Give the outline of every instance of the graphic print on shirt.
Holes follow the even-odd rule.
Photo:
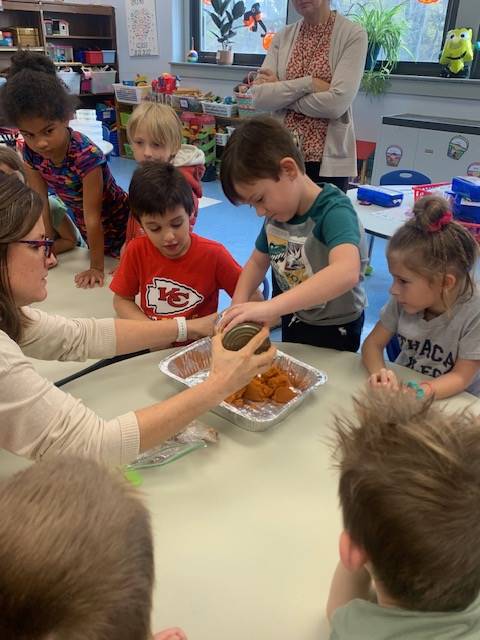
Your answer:
[[[435,378],[445,374],[452,370],[455,364],[454,356],[451,351],[446,352],[441,345],[434,342],[426,338],[421,341],[407,338],[401,334],[397,333],[400,346],[408,358],[405,366],[415,370],[424,375],[428,375]]]
[[[146,293],[145,297],[146,305],[158,316],[166,316],[177,315],[195,307],[204,301],[204,296],[200,294],[197,290],[167,278],[154,277],[151,284],[146,284]]]
[[[276,228],[273,231],[270,227],[267,231],[268,247],[269,254],[272,267],[275,271],[278,282],[282,290],[286,290],[295,286],[303,282],[313,275],[313,271],[306,255],[304,246],[306,238],[302,237],[292,236],[286,231]]]

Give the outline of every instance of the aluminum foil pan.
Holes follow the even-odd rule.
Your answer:
[[[304,399],[311,392],[327,381],[327,374],[278,350],[275,364],[288,373],[294,382],[293,386],[298,393],[296,397],[286,404],[279,404],[272,402],[252,403],[244,407],[236,407],[225,402],[214,408],[213,412],[225,418],[236,425],[250,431],[263,431],[286,418]],[[211,348],[211,338],[204,338],[173,353],[159,363],[160,370],[169,377],[189,387],[195,386],[206,379],[210,370]]]

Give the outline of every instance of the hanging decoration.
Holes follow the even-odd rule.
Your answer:
[[[419,3],[427,5],[430,4],[434,4],[438,2],[440,0],[418,0]]]

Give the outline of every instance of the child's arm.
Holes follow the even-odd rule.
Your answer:
[[[395,374],[392,370],[387,368],[384,359],[384,349],[394,334],[392,333],[379,321],[363,343],[361,351],[362,355],[362,361],[370,376],[368,382],[374,387],[380,387],[394,390],[398,390],[399,386],[398,380]]]
[[[55,229],[56,233],[59,237],[54,241],[54,252],[57,254],[72,250],[77,244],[77,238],[74,226],[67,214],[65,214],[60,224]]]
[[[230,309],[225,316],[225,331],[243,321],[255,321],[269,324],[278,317],[301,310],[312,308],[335,298],[352,289],[359,280],[360,268],[360,259],[358,247],[351,244],[341,244],[331,250],[329,256],[329,265],[299,285],[267,301],[258,303],[253,302],[238,304]],[[255,285],[259,286],[264,273]]]
[[[51,219],[48,198],[48,188],[46,183],[38,171],[35,170],[26,163],[24,163],[24,167],[26,176],[26,181],[29,187],[35,191],[39,195],[42,200],[43,207],[42,210],[42,216],[45,228],[45,234],[47,238],[53,239],[55,235]]]
[[[104,283],[104,235],[101,217],[103,194],[103,176],[101,167],[96,167],[83,178],[83,204],[88,246],[90,251],[90,269],[77,274],[76,273],[75,280],[77,287],[84,288],[93,288],[97,283],[102,287]]]
[[[117,315],[119,318],[135,320],[149,320],[149,319],[135,302],[135,297],[122,296],[116,293],[115,292],[113,300],[113,305]]]
[[[365,567],[353,572],[350,571],[339,561],[332,580],[326,610],[327,617],[330,623],[333,615],[338,608],[347,604],[354,599],[361,599],[371,601],[375,599],[372,589],[372,582],[371,577]]]
[[[268,255],[255,249],[243,269],[236,286],[234,294],[232,298],[232,305],[246,302],[253,299],[258,288],[267,273],[270,262]]]
[[[466,390],[472,382],[480,368],[480,360],[474,360],[458,359],[451,371],[436,378],[432,378],[431,382],[423,381],[420,385],[427,395],[435,395],[435,399],[441,399],[449,397],[462,392]]]

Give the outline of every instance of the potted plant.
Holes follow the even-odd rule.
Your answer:
[[[403,49],[410,53],[402,43],[402,38],[408,28],[408,24],[400,15],[406,3],[405,0],[389,9],[384,8],[381,0],[371,1],[363,3],[356,3],[353,7],[354,11],[349,14],[349,18],[363,26],[367,33],[368,39],[368,47],[364,75],[362,81],[362,88],[367,94],[378,95],[384,92],[388,86],[390,74],[397,64],[399,59],[400,50]],[[379,69],[376,69],[377,60],[381,50],[383,54],[383,59]]]
[[[233,60],[232,42],[238,27],[235,23],[238,19],[243,18],[245,11],[245,5],[243,1],[225,0],[211,0],[211,6],[213,10],[208,12],[217,30],[216,32],[210,30],[217,40],[221,47],[217,54],[217,60],[218,64],[232,65]]]

